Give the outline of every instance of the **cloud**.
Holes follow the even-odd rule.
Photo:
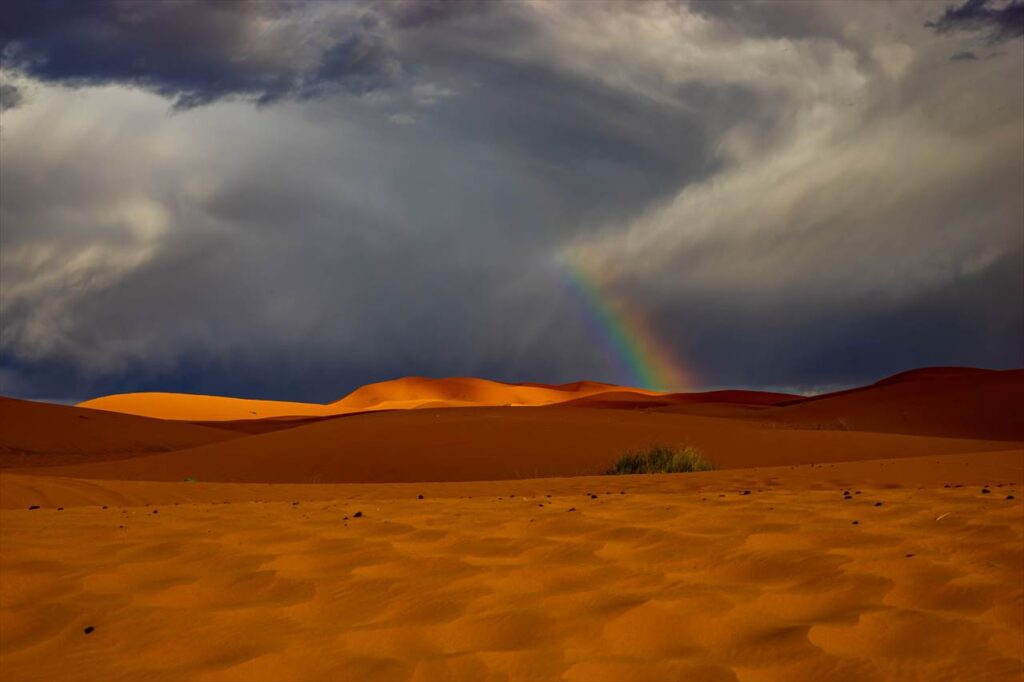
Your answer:
[[[951,61],[974,61],[978,59],[977,55],[973,52],[969,51],[961,51],[953,54],[950,58]]]
[[[926,22],[926,26],[941,34],[956,32],[986,32],[989,42],[996,43],[1024,36],[1024,3],[1020,0],[1010,0],[1000,7],[993,7],[994,3],[989,0],[967,0],[961,4],[948,6],[944,12],[938,19]]]
[[[935,8],[920,4],[824,3],[794,14],[787,3],[341,3],[339,4],[189,3],[67,4],[46,12],[25,5],[2,30],[4,66],[33,97],[4,112],[0,206],[0,392],[73,399],[122,390],[178,390],[328,401],[360,383],[406,374],[487,376],[508,380],[628,380],[552,275],[550,265],[567,252],[605,279],[612,292],[643,313],[704,385],[818,385],[866,381],[914,363],[1020,365],[1020,270],[1022,202],[1020,45],[1011,41],[967,70],[949,62],[950,47],[923,24]]]
[[[23,100],[23,95],[18,87],[9,83],[0,83],[0,111],[17,107]]]
[[[81,87],[117,83],[146,89],[174,99],[177,108],[189,108],[234,95],[268,103],[287,97],[302,98],[330,91],[365,92],[388,85],[402,72],[380,18],[365,5],[282,4],[240,0],[220,4],[185,0],[170,2],[140,2],[104,0],[94,3],[26,3],[6,10],[4,27],[0,32],[0,50],[4,67],[39,80]]]

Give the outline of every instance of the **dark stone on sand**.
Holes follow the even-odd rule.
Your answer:
[[[358,511],[352,516],[355,518],[361,518],[363,515],[364,514],[360,511]]]
[[[58,511],[62,511],[65,509],[62,507],[58,507],[57,509]]]
[[[596,499],[599,497],[595,494],[591,494],[591,499]]]
[[[108,509],[108,506],[104,505],[103,504],[102,509]]]
[[[158,514],[159,512],[160,511],[155,509],[151,512],[154,514]]]
[[[1015,496],[1013,495],[1007,495],[1005,499],[1007,500],[1011,500],[1015,499]]]
[[[83,631],[85,635],[91,634],[95,630],[94,626],[87,626]]]
[[[742,493],[742,495],[750,495],[751,493],[751,491],[749,490],[744,490]]]
[[[859,521],[855,520],[853,522],[852,520],[852,525],[859,525]]]
[[[987,488],[982,488],[981,490],[981,494],[990,494],[991,491]]]
[[[572,512],[576,511],[576,508],[574,507],[572,507],[567,511]]]
[[[874,504],[875,507],[879,507],[883,505],[883,503],[879,501],[875,503]]]
[[[907,558],[911,558],[915,556],[915,554],[913,553],[909,553],[905,555],[906,557]]]
[[[40,508],[40,506],[38,505],[32,505],[27,508],[30,510],[35,510]]]
[[[417,499],[422,500],[424,499],[424,496],[421,494],[420,493],[417,497]]]

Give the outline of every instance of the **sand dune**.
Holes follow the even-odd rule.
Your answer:
[[[619,389],[613,386],[592,382],[580,382],[558,386],[539,384],[511,384],[475,378],[442,378],[407,377],[363,386],[338,401],[326,405],[320,404],[246,399],[216,396],[166,393],[133,393],[112,395],[84,401],[78,406],[157,418],[195,421],[242,420],[288,417],[322,417],[374,410],[509,405],[541,405],[559,402],[594,393]],[[639,394],[654,393],[640,389],[629,389]]]
[[[844,429],[961,438],[991,438],[1024,442],[1024,370],[989,371],[954,368],[936,368],[905,373],[864,388],[804,399],[789,405],[776,406],[761,413],[761,417],[781,426],[804,428]]]
[[[0,475],[0,499],[42,503],[44,508],[0,510],[0,667],[24,680],[169,679],[242,680],[658,679],[715,680],[1018,680],[1024,663],[1022,474],[1020,453],[997,453],[680,475],[363,486],[204,484],[112,482]]]
[[[723,468],[735,468],[1007,449],[1007,442],[922,437],[889,434],[770,428],[734,420],[671,414],[552,406],[548,407],[478,408],[375,412],[319,421],[302,426],[164,454],[148,455],[129,460],[56,468],[54,474],[95,478],[175,481],[188,476],[207,481],[290,482],[335,482],[477,480],[600,474],[626,449],[660,443],[688,443],[696,446]]]
[[[0,397],[0,467],[44,466],[53,464],[112,459],[152,452],[176,450],[230,439],[238,435],[229,431],[185,423],[166,421],[68,406],[26,401]]]
[[[1024,373],[938,368],[897,375],[869,387],[812,398],[753,392],[658,394],[600,384],[512,385],[473,379],[408,379],[368,386],[329,406],[159,394],[90,400],[114,412],[0,400],[0,462],[54,465],[4,469],[0,480],[0,671],[19,680],[173,679],[222,680],[566,679],[571,680],[1024,680],[1024,464]],[[692,443],[722,468],[716,472],[651,476],[599,476],[624,449],[657,443]],[[120,414],[113,408],[159,414],[194,423]]]

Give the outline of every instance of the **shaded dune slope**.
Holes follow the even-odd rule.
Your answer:
[[[1024,441],[1024,370],[993,371],[955,368],[933,368],[904,373],[863,388],[804,399],[791,404],[776,406],[760,413],[759,417],[781,426],[800,428],[819,428],[913,434],[961,438],[982,438]]]
[[[723,468],[735,468],[1007,449],[1006,442],[996,441],[945,439],[889,434],[781,429],[739,423],[735,420],[645,412],[557,407],[484,408],[400,411],[361,414],[179,451],[107,463],[62,467],[52,473],[80,477],[171,481],[191,477],[206,481],[285,482],[357,482],[477,480],[602,474],[623,450],[658,443],[693,443]]]
[[[125,457],[146,453],[177,450],[236,438],[238,434],[226,430],[191,424],[81,408],[0,397],[0,467],[42,466]]]

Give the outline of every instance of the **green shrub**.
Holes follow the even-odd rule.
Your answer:
[[[654,445],[645,450],[633,450],[623,453],[607,473],[615,475],[625,474],[674,473],[714,470],[715,466],[713,462],[704,457],[697,449],[689,445],[676,447],[661,445]]]

